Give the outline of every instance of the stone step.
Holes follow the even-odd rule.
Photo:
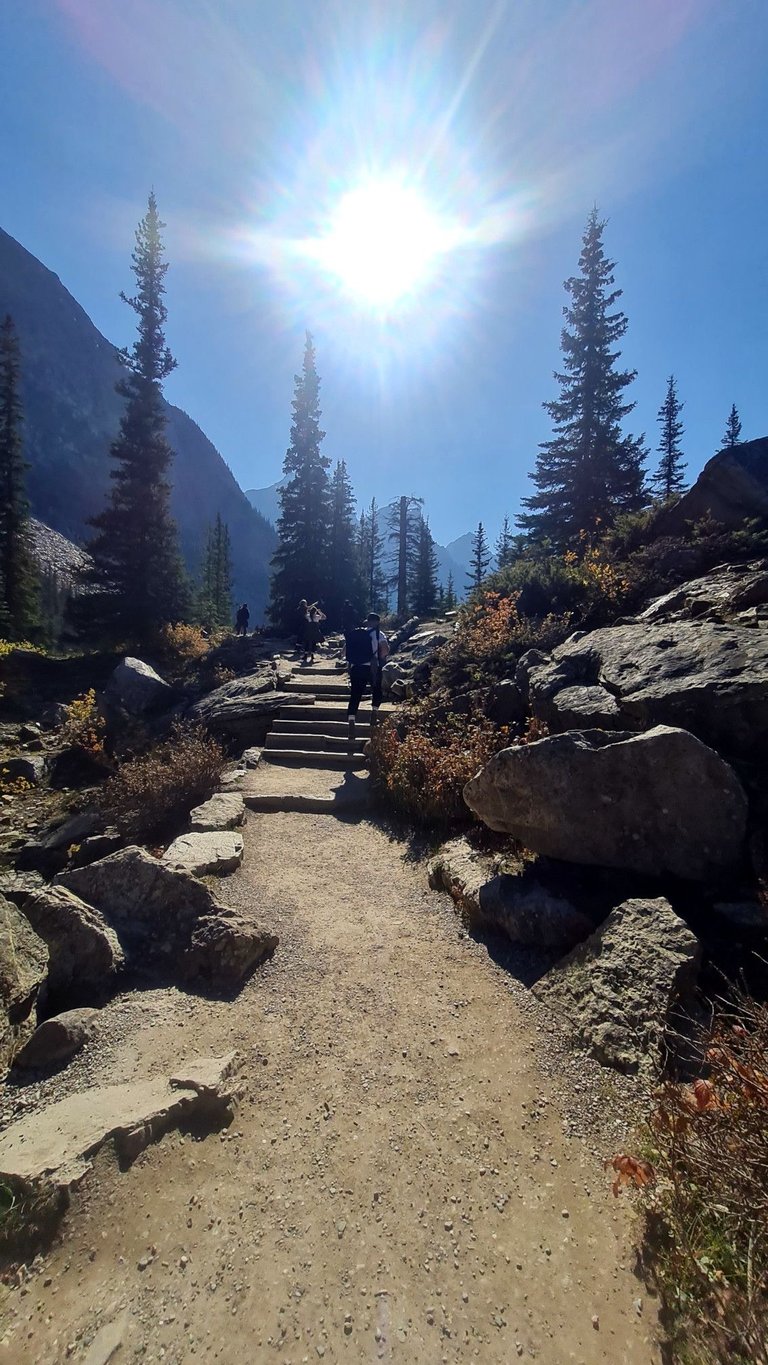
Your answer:
[[[273,731],[267,736],[264,748],[267,751],[295,749],[300,750],[318,750],[328,752],[346,752],[348,743],[347,735],[332,736],[320,730],[316,733],[306,732],[291,734],[277,734]],[[368,736],[364,739],[356,733],[354,751],[358,754],[362,752],[362,746]]]
[[[345,714],[343,719],[315,718],[315,708],[307,708],[307,716],[294,720],[284,720],[282,716],[273,723],[270,734],[284,736],[308,733],[316,733],[321,730],[324,735],[347,738],[348,726]],[[355,728],[356,738],[362,740],[370,737],[370,712],[365,717],[359,712]]]
[[[290,691],[301,695],[311,694],[317,697],[348,697],[350,688],[337,681],[310,681],[295,677],[290,680]]]
[[[362,755],[348,755],[344,753],[320,750],[276,749],[264,748],[261,761],[273,764],[296,765],[311,768],[339,768],[357,770],[366,767],[366,761]]]
[[[280,720],[298,720],[304,723],[311,717],[312,721],[320,720],[343,721],[346,725],[346,706],[341,704],[334,704],[326,702],[307,706],[296,703],[287,705],[281,708],[279,714]],[[370,709],[367,713],[362,713],[360,718],[365,714],[370,718]]]
[[[245,799],[248,808],[256,812],[297,812],[342,815],[348,812],[365,809],[369,803],[368,792],[362,793],[357,792],[348,796],[322,796],[300,793],[256,793],[246,794]]]

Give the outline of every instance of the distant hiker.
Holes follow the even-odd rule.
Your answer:
[[[309,618],[309,609],[307,599],[301,599],[296,609],[295,617],[296,623],[296,627],[297,646],[303,654],[304,650],[306,626]]]
[[[310,606],[306,606],[301,637],[302,663],[307,664],[314,663],[315,650],[322,637],[322,623],[325,619],[324,613],[320,612],[319,606],[315,603]]]
[[[238,610],[236,616],[236,634],[245,636],[247,634],[250,616],[249,609],[247,603],[243,603]]]
[[[348,720],[348,737],[350,749],[354,744],[356,715],[366,689],[370,684],[372,695],[371,724],[376,723],[382,698],[382,669],[389,652],[387,637],[380,629],[380,616],[370,612],[365,625],[350,631],[345,637],[347,662],[349,671],[351,689],[347,712]]]

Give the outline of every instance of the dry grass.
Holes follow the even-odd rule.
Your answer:
[[[617,1172],[615,1192],[624,1184],[643,1188],[647,1232],[646,1255],[651,1275],[665,1306],[675,1360],[692,1365],[768,1365],[768,1006],[745,998],[721,1011],[705,1046],[707,1074],[690,1086],[667,1082],[660,1088],[650,1124],[649,1161],[620,1155],[611,1163]]]
[[[142,841],[169,830],[175,832],[180,822],[186,819],[191,808],[208,798],[217,789],[226,760],[224,749],[202,727],[177,723],[168,739],[150,751],[123,764],[105,785],[102,801],[103,811],[127,837]]]

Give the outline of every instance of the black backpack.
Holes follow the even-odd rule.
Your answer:
[[[361,667],[370,666],[373,660],[372,642],[370,633],[366,628],[360,627],[349,632],[346,637],[346,656],[348,664],[352,667]]]

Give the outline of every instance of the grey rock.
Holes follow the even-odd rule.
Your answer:
[[[457,839],[444,846],[429,864],[429,881],[432,888],[446,890],[474,928],[492,927],[502,930],[511,941],[528,947],[565,950],[584,940],[593,930],[593,922],[564,897],[553,892],[544,885],[536,871],[527,870],[516,876],[496,872],[493,859],[476,851],[463,839]]]
[[[98,993],[124,964],[124,955],[117,936],[98,909],[62,886],[52,885],[40,889],[24,901],[23,913],[41,939],[47,944],[49,956],[48,981],[50,989],[57,994]]]
[[[104,827],[104,817],[95,812],[85,812],[54,821],[37,837],[28,841],[16,854],[16,866],[23,871],[36,871],[51,875],[65,866],[70,848],[81,843]]]
[[[564,861],[624,869],[655,875],[670,874],[697,881],[717,876],[735,864],[742,854],[746,831],[747,799],[734,771],[716,753],[686,731],[660,726],[640,735],[612,734],[602,731],[573,731],[499,752],[464,789],[465,802],[490,828],[513,835],[531,850]]]
[[[659,724],[682,727],[726,754],[754,756],[755,752],[768,753],[768,632],[741,626],[703,622],[635,623],[590,632],[555,649],[550,660],[532,669],[528,678],[533,714],[558,731],[597,723],[604,729],[642,729]]]
[[[112,1141],[121,1160],[131,1161],[149,1144],[194,1115],[203,1115],[211,1121],[223,1122],[230,1116],[239,1091],[232,1079],[237,1054],[231,1053],[223,1057],[191,1060],[166,1077],[107,1087],[96,1087],[58,1101],[10,1125],[0,1137],[0,1175],[30,1187],[46,1184],[63,1190],[77,1184],[90,1169],[93,1157],[107,1141]]]
[[[247,769],[255,769],[261,764],[262,748],[253,746],[245,750],[241,756],[241,761]]]
[[[88,837],[81,842],[71,857],[71,865],[75,867],[84,866],[105,857],[121,848],[125,842],[124,838],[115,828]]]
[[[245,803],[239,792],[220,792],[201,805],[192,810],[190,817],[190,828],[192,832],[206,832],[236,829],[244,824],[246,813]]]
[[[23,754],[4,759],[0,765],[0,782],[15,782],[21,780],[33,786],[43,785],[46,779],[48,766],[47,760],[42,754]]]
[[[628,900],[612,911],[602,926],[534,985],[534,994],[568,1019],[577,1040],[600,1062],[628,1073],[655,1070],[664,1059],[664,1044],[674,1013],[692,1001],[701,955],[700,942],[664,898]]]
[[[683,531],[687,523],[709,517],[729,528],[739,528],[746,519],[768,519],[768,438],[759,438],[722,451],[709,460],[693,485],[677,502],[660,513],[655,524],[658,534],[675,534]]]
[[[267,957],[273,953],[278,944],[278,936],[266,932],[255,923],[232,911],[220,910],[216,915],[202,917],[197,924],[181,960],[180,969],[183,976],[199,980],[209,980],[221,987],[237,987]]]
[[[526,714],[526,697],[521,691],[514,679],[503,679],[493,686],[485,706],[485,713],[491,720],[500,725],[517,723],[523,720]]]
[[[768,561],[760,560],[745,564],[728,564],[717,567],[702,577],[685,583],[651,602],[638,616],[638,620],[653,623],[681,620],[737,621],[749,613],[754,613],[755,624],[759,621],[758,609],[768,604]]]
[[[15,1054],[34,1031],[36,1024],[35,1007],[46,976],[48,961],[47,947],[18,908],[0,897],[0,1066],[6,1069]]]
[[[117,707],[135,716],[140,716],[167,703],[171,697],[172,690],[168,684],[152,667],[141,660],[129,656],[122,660],[111,675],[104,692],[105,700],[110,707]]]
[[[67,1061],[94,1037],[99,1011],[95,1009],[83,1008],[71,1010],[50,1018],[40,1024],[14,1060],[15,1066],[24,1069],[41,1069]]]
[[[5,869],[0,874],[0,896],[4,897],[20,908],[29,896],[41,889],[45,884],[42,874],[32,871],[25,872],[14,869]]]
[[[243,837],[239,834],[226,829],[214,832],[192,833],[180,836],[170,845],[163,856],[163,862],[170,868],[197,876],[214,875],[224,875],[235,871],[242,861],[244,849]]]
[[[271,664],[263,664],[254,673],[227,683],[208,694],[192,706],[188,714],[190,720],[201,723],[213,733],[238,741],[245,745],[263,743],[271,721],[283,705],[302,703],[307,698],[275,689],[275,672]]]
[[[127,1337],[130,1317],[129,1310],[125,1309],[119,1316],[112,1321],[101,1326],[94,1337],[85,1356],[84,1365],[108,1365],[122,1349]]]

